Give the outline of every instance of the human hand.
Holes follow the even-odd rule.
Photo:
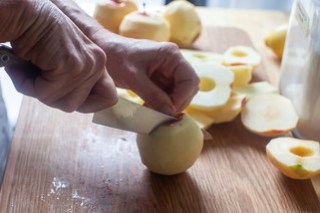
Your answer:
[[[199,80],[193,69],[183,57],[179,49],[175,44],[167,42],[155,42],[147,40],[140,40],[121,37],[116,35],[106,41],[105,36],[105,29],[95,33],[92,37],[93,41],[101,47],[108,55],[107,68],[117,86],[130,89],[137,93],[145,102],[150,107],[168,114],[175,115],[179,114],[191,101],[193,97],[198,91]]]
[[[38,98],[39,100],[48,105],[69,112],[76,111],[85,112],[94,112],[114,104],[117,100],[115,86],[105,67],[106,57],[103,50],[96,45],[84,35],[78,27],[53,4],[49,1],[42,0],[32,1],[17,1],[13,0],[0,3],[0,20],[5,20],[0,22],[0,42],[10,41],[15,53],[22,58],[30,61],[42,70],[41,74],[33,78],[29,78],[27,73],[22,70],[5,68],[11,78],[17,90],[26,95]]]
[[[69,17],[73,20],[82,31],[94,42],[104,50],[108,57],[107,66],[108,71],[117,85],[124,88],[129,88],[138,94],[150,107],[168,114],[175,115],[179,114],[190,102],[198,90],[199,80],[193,69],[182,56],[177,46],[171,43],[161,43],[145,40],[140,40],[125,38],[112,33],[106,30],[95,20],[87,14],[72,0],[51,0]]]

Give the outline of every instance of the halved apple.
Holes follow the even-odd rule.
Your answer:
[[[212,52],[205,51],[189,50],[185,49],[181,49],[181,52],[184,57],[188,62],[192,64],[195,63],[206,63],[213,64],[211,63],[218,64],[222,64],[222,58],[223,56],[221,54]]]
[[[233,71],[234,75],[234,79],[233,86],[236,87],[246,86],[251,80],[252,78],[253,66],[249,65],[236,65],[234,66],[230,66],[229,68]]]
[[[278,94],[262,94],[248,97],[243,102],[243,107],[241,113],[241,120],[244,126],[249,130],[253,132],[262,136],[275,136],[282,135],[289,132],[296,127],[298,120],[298,116],[293,105],[291,101],[285,97]]]
[[[228,100],[231,94],[232,83],[234,79],[234,75],[232,71],[228,68],[224,66],[215,64],[194,64],[192,65],[200,79],[199,91],[194,97],[190,104],[193,107],[199,109],[207,110],[223,106]]]
[[[148,135],[140,134],[137,135],[137,142],[138,148],[142,162],[149,170],[155,173],[165,175],[175,175],[184,172],[194,164],[201,152],[204,138],[202,131],[189,115],[183,114],[180,120],[162,125],[157,128]]]
[[[298,139],[294,138],[286,137],[281,137],[270,140],[266,147],[266,152],[269,159],[275,167],[276,167],[285,175],[291,178],[296,179],[309,179],[315,176],[320,174],[320,147],[319,142],[315,141]]]
[[[256,67],[261,61],[261,57],[259,53],[251,47],[239,45],[240,46],[233,46],[227,49],[224,54],[223,57],[223,64],[230,66],[237,65],[250,65],[254,67]]]
[[[254,82],[244,86],[234,87],[233,86],[232,92],[236,94],[240,94],[248,96],[247,97],[255,95],[271,93],[278,93],[278,92],[277,88],[270,84],[269,82],[265,81],[262,81],[258,82]]]

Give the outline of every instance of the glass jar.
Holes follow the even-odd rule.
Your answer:
[[[280,90],[281,94],[291,99],[299,115],[299,122],[296,129],[292,133],[299,138],[315,140],[320,141],[320,13],[320,0],[296,0],[294,4],[291,12],[285,47],[281,65],[280,82]]]

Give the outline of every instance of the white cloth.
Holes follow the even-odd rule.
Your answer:
[[[2,97],[2,93],[1,86],[0,84],[0,142],[9,142],[11,137],[11,133],[9,124],[7,114],[6,107],[4,101]],[[1,154],[1,149],[0,152]],[[1,144],[0,146],[1,148]]]
[[[11,129],[8,120],[6,111],[6,107],[2,97],[1,84],[0,86],[0,184],[1,184],[3,176],[4,169],[6,165],[7,157],[8,157],[9,149],[11,138]]]

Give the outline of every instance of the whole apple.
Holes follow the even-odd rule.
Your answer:
[[[164,124],[158,127],[148,135],[138,134],[137,137],[137,142],[138,148],[142,162],[149,170],[155,173],[163,175],[175,175],[184,172],[194,164],[201,152],[203,145],[203,141],[204,139],[202,131],[189,115],[184,114],[179,120],[169,123]]]
[[[120,24],[124,16],[131,12],[138,10],[138,8],[136,4],[133,0],[107,0],[103,3],[97,3],[94,13],[94,18],[103,26],[107,29],[115,33],[118,33]]]
[[[155,13],[145,12],[140,12],[136,11],[126,15],[120,25],[119,34],[127,37],[141,39],[147,39],[161,42],[162,41],[168,41],[170,36],[170,32],[169,23],[159,15]]]
[[[202,26],[200,18],[196,11],[195,6],[189,2],[184,0],[175,0],[168,4],[165,9],[163,15],[166,20],[170,23],[170,31],[171,35],[170,37],[170,41],[175,43],[181,48],[187,48],[191,46],[194,42],[200,35],[202,31]]]

